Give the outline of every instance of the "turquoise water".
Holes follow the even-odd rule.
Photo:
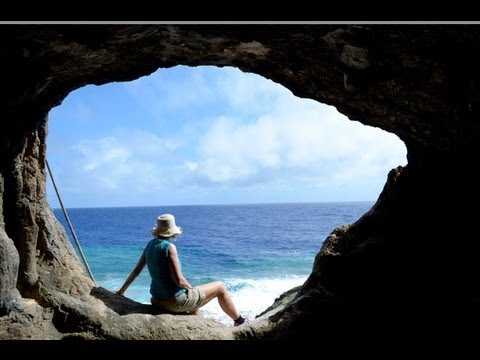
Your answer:
[[[90,208],[68,209],[68,213],[90,267],[98,284],[113,291],[120,287],[135,265],[145,246],[151,238],[150,230],[155,224],[156,217],[163,213],[175,214],[177,224],[185,231],[175,242],[181,261],[184,274],[193,286],[218,279],[225,283],[241,313],[253,318],[272,304],[276,297],[285,291],[304,282],[312,270],[314,258],[328,234],[337,226],[354,222],[372,206],[374,202],[345,202],[341,203],[322,203],[182,206],[150,207]],[[138,302],[149,303],[149,276],[146,268],[124,294]],[[203,315],[230,325],[231,321],[222,311],[215,299],[203,308]],[[68,231],[61,210],[55,208],[54,213]]]

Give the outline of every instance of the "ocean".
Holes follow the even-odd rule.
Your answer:
[[[340,202],[336,203],[307,203],[169,206],[98,208],[72,208],[67,211],[90,268],[98,285],[113,291],[118,290],[136,264],[146,244],[151,238],[150,229],[155,226],[156,217],[164,212],[174,214],[177,224],[185,231],[175,241],[183,272],[193,286],[219,279],[224,282],[241,314],[253,319],[272,304],[277,297],[287,290],[304,283],[312,269],[314,258],[326,237],[337,226],[354,222],[372,206],[374,202]],[[142,303],[150,303],[149,285],[151,281],[146,267],[127,290],[125,296]],[[232,325],[231,319],[223,313],[215,298],[202,309],[202,315],[228,325]],[[76,248],[61,209],[54,209],[55,216],[64,226],[75,249]]]

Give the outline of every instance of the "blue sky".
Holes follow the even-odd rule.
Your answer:
[[[396,135],[349,120],[334,108],[312,100],[295,97],[288,89],[263,77],[228,67],[222,68],[208,66],[194,67],[179,66],[160,70],[131,82],[111,83],[100,86],[88,85],[69,94],[62,104],[52,109],[49,115],[49,132],[47,142],[47,156],[65,207],[153,206],[176,205],[376,200],[385,182],[388,171],[397,166],[406,164],[406,148]],[[54,209],[59,204],[49,179],[47,186],[48,201]]]

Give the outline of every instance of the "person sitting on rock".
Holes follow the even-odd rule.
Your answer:
[[[135,267],[122,286],[116,293],[122,296],[129,286],[141,272],[146,264],[151,277],[150,292],[152,296],[151,301],[153,306],[175,313],[188,313],[196,315],[200,315],[200,309],[214,298],[218,298],[218,302],[221,308],[234,322],[234,327],[243,324],[246,320],[237,310],[223,282],[219,281],[211,282],[194,287],[189,283],[182,273],[181,264],[176,247],[172,242],[184,231],[175,224],[175,217],[171,214],[164,214],[157,218],[156,227],[152,228],[151,234],[155,237],[148,242]]]

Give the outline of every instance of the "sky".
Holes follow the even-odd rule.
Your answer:
[[[161,70],[133,81],[110,83],[102,86],[88,85],[69,94],[60,105],[49,112],[47,147],[47,158],[63,202],[67,208],[88,207],[145,206],[219,204],[352,201],[375,201],[382,189],[389,169],[407,163],[405,145],[396,135],[350,120],[332,107],[310,99],[298,98],[283,86],[256,74],[246,73],[232,67],[201,66],[197,67],[178,66]],[[60,206],[49,178],[47,185],[48,202],[53,208]]]

